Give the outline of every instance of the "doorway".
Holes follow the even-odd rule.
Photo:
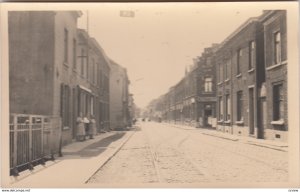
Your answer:
[[[263,139],[264,137],[264,131],[267,125],[267,106],[266,99],[267,98],[264,97],[260,98],[259,106],[258,121],[259,122],[258,127],[258,138]]]
[[[255,116],[254,111],[254,90],[253,88],[249,88],[249,134],[253,135],[255,131],[254,128],[254,114]]]
[[[212,126],[211,123],[210,124],[208,120],[210,119],[208,118],[212,116],[212,109],[205,109],[204,112],[204,121],[203,119],[204,123],[203,122],[204,126],[208,126],[211,127]]]

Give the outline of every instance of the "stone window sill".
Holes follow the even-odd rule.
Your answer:
[[[236,75],[237,79],[238,78],[242,76],[241,72],[240,74]]]
[[[67,126],[64,126],[63,128],[64,132],[65,130],[69,130],[71,128]]]
[[[226,121],[223,122],[227,124],[231,123],[231,121],[229,120]]]
[[[236,121],[236,124],[239,125],[243,125],[244,123],[244,121]]]
[[[270,66],[265,69],[270,70],[271,70],[279,67],[287,64],[287,61],[283,61],[283,62],[276,64]]]
[[[64,60],[63,65],[67,68],[69,68],[69,66],[67,62],[65,61]]]
[[[224,82],[220,82],[216,85],[222,85],[223,83]]]
[[[274,125],[284,125],[284,120],[280,120],[276,121],[271,121],[271,124]]]
[[[223,123],[225,121],[223,120],[220,120],[216,122],[220,123]]]
[[[229,78],[224,81],[227,82],[231,80]]]
[[[254,68],[252,68],[248,70],[248,73],[250,73],[254,71]]]

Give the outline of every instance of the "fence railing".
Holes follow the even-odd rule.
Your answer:
[[[61,131],[61,117],[54,117],[37,115],[19,114],[10,114],[10,175],[18,175],[19,172],[28,169],[32,170],[34,166],[38,164],[43,164],[50,159],[54,159],[54,154],[59,152],[60,145]]]

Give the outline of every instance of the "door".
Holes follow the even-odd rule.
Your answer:
[[[253,135],[254,133],[254,90],[255,89],[251,88],[249,90],[249,134]]]
[[[211,126],[211,125],[208,121],[208,117],[211,117],[212,115],[212,110],[210,109],[205,109],[204,116],[204,126]]]
[[[264,131],[267,125],[267,105],[265,97],[263,98],[261,98],[259,104],[260,109],[258,115],[259,120],[258,133],[258,138],[263,139],[264,137]]]

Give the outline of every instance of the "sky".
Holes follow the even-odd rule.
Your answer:
[[[127,69],[128,75],[131,82],[130,87],[130,91],[134,96],[135,103],[140,107],[144,107],[152,100],[167,92],[169,88],[181,80],[184,75],[186,67],[193,64],[193,58],[200,56],[204,48],[211,46],[214,43],[220,43],[249,18],[261,15],[263,9],[272,9],[272,5],[264,6],[254,3],[233,4],[215,3],[99,3],[92,6],[82,6],[81,10],[83,14],[78,23],[78,27],[88,29],[90,35],[96,39],[109,57],[113,60]],[[134,12],[134,17],[124,17],[120,16],[120,11],[127,11]]]

